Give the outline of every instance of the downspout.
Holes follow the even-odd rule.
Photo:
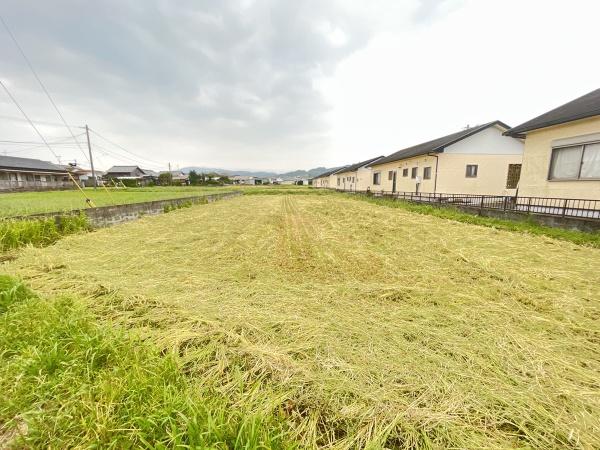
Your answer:
[[[432,156],[436,158],[435,174],[434,181],[434,191],[433,193],[435,194],[437,190],[437,186],[438,168],[438,161],[439,163],[438,155],[436,154],[429,154],[429,156]]]

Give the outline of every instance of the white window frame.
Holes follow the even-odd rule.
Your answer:
[[[557,146],[553,146],[550,154],[549,169],[548,167],[547,181],[596,181],[600,180],[600,176],[594,177],[581,177],[581,172],[582,170],[586,147],[593,144],[600,144],[600,141],[590,141],[592,142],[579,143]],[[577,177],[573,178],[560,178],[552,177],[554,158],[555,153],[563,149],[569,148],[573,148],[576,147],[581,147],[581,152],[578,173]]]

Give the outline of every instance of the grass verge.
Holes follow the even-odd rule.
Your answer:
[[[18,248],[30,244],[37,246],[44,246],[49,245],[55,242],[63,236],[89,230],[90,226],[88,219],[83,213],[79,215],[69,215],[61,216],[58,221],[54,217],[25,220],[0,220],[0,252]]]
[[[519,232],[535,235],[544,236],[567,241],[580,245],[585,245],[597,248],[600,248],[600,232],[593,233],[545,226],[536,223],[531,220],[521,221],[508,220],[479,216],[463,212],[450,206],[438,207],[430,205],[412,203],[408,201],[369,196],[360,194],[342,194],[348,197],[357,199],[381,206],[396,208],[415,213],[433,216],[460,222],[490,227],[497,229]]]
[[[246,401],[232,405],[209,384],[185,375],[177,353],[162,354],[149,344],[96,320],[76,299],[64,297],[42,300],[21,284],[6,276],[0,276],[0,447],[47,448],[99,447],[120,448],[200,448],[223,449],[294,448],[282,431],[280,415],[277,410],[256,410],[251,394],[246,396]],[[250,392],[257,386],[240,386],[239,391]]]
[[[21,216],[39,213],[71,211],[77,209],[86,209],[85,197],[90,198],[97,207],[103,206],[127,204],[187,197],[197,195],[204,195],[232,191],[231,187],[208,187],[183,186],[179,187],[156,187],[98,190],[91,188],[86,188],[84,197],[78,190],[55,191],[0,193],[0,217],[6,217]]]

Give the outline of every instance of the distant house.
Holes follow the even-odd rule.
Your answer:
[[[71,163],[69,164],[60,166],[62,167],[71,174],[74,179],[82,186],[87,187],[94,187],[94,180],[92,170],[83,168],[75,164]],[[103,172],[95,169],[95,174],[97,181],[97,185],[100,186],[103,184],[102,175],[103,177]]]
[[[522,140],[502,135],[511,127],[500,121],[495,121],[470,128],[404,149],[371,163],[372,177],[369,187],[371,191],[404,192],[514,195],[518,186],[522,160],[523,146]]]
[[[148,184],[156,183],[157,182],[159,177],[159,173],[155,171],[148,169],[142,169],[145,175],[142,178],[143,184],[147,185]]]
[[[593,199],[600,200],[600,88],[530,120],[507,131],[506,135],[525,139],[523,162],[523,168],[519,190],[519,195],[528,196]]]
[[[157,176],[157,178],[161,175],[170,173],[173,184],[179,184],[177,185],[188,184],[189,182],[189,176],[183,172],[179,170],[174,170],[176,171],[161,171]],[[149,171],[145,170],[143,171],[147,172]]]
[[[337,183],[337,178],[333,178],[337,172],[343,168],[336,168],[327,171],[317,176],[312,178],[312,186],[318,188],[334,188]]]
[[[158,173],[147,169],[143,169],[138,166],[113,166],[104,173],[104,178],[107,180],[113,179],[122,181],[127,180],[134,180],[137,185],[144,186],[155,182],[158,178]]]
[[[83,173],[79,173],[79,180],[83,186],[88,187],[94,187],[94,180],[93,175],[91,169],[84,169]],[[95,170],[95,175],[98,187],[104,185],[103,175],[104,177],[104,172],[100,170]]]
[[[378,156],[346,167],[335,172],[336,182],[334,188],[336,189],[348,191],[366,191],[370,185],[372,177],[372,170],[369,166],[374,163],[383,158],[383,156]]]
[[[70,179],[65,168],[45,161],[35,159],[14,157],[10,156],[0,156],[0,191],[23,190],[45,190],[73,188],[74,184]]]
[[[259,183],[257,183],[257,178],[253,176],[244,176],[236,175],[230,178],[232,179],[233,184],[250,185],[254,185]]]

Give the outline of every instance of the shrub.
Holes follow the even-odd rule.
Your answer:
[[[91,228],[86,215],[84,213],[79,215],[68,215],[55,218],[26,219],[22,220],[8,220],[0,221],[0,251],[4,251],[17,248],[29,244],[40,246],[50,245],[65,235],[73,234],[82,231],[86,231]]]

